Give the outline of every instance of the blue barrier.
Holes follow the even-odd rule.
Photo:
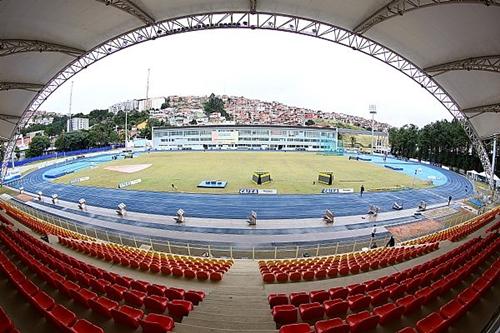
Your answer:
[[[118,145],[114,146],[109,146],[103,147],[93,148],[78,150],[64,152],[52,153],[35,157],[28,158],[18,161],[14,161],[14,166],[22,166],[31,163],[59,157],[67,157],[85,154],[99,152],[106,151],[118,148],[123,147],[123,145]],[[8,161],[8,167],[12,168],[12,161]]]
[[[388,168],[392,170],[398,171],[402,171],[405,169],[401,167],[396,167],[389,165],[384,165],[385,168]]]

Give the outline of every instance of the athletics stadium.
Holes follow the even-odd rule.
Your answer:
[[[500,130],[500,9],[498,1],[347,1],[195,0],[173,1],[145,0],[4,0],[0,4],[0,137],[4,143],[0,208],[0,331],[5,332],[319,332],[497,332],[500,328],[500,216],[494,181],[496,138]],[[219,125],[152,128],[151,147],[108,147],[69,152],[12,166],[16,137],[45,100],[67,81],[96,62],[126,48],[171,35],[218,29],[270,30],[302,35],[342,45],[384,62],[424,88],[462,125],[482,165],[486,184],[483,189],[462,170],[426,161],[393,156],[389,153],[387,133],[373,133],[370,151],[349,150],[341,138],[346,129],[287,125]]]

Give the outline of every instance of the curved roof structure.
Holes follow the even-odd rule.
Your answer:
[[[482,140],[490,138],[500,132],[500,0],[371,0],[355,1],[333,0],[130,0],[0,0],[0,140],[9,141],[8,152],[13,148],[13,136],[45,99],[66,80],[99,59],[134,44],[175,33],[216,28],[250,28],[273,29],[305,34],[343,44],[371,55],[398,69],[419,83],[430,92],[461,122],[474,143],[487,172],[491,171]]]

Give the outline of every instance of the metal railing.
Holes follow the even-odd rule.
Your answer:
[[[372,242],[371,238],[358,239],[354,241],[340,241],[328,243],[274,246],[275,247],[245,247],[216,244],[202,244],[155,239],[142,235],[127,233],[122,233],[79,223],[39,210],[17,201],[10,200],[8,203],[21,211],[50,224],[102,241],[115,243],[138,248],[145,245],[156,251],[182,255],[197,256],[208,255],[209,257],[220,258],[275,259],[295,258],[311,256],[325,256],[360,251],[370,247]],[[390,237],[376,237],[374,241],[378,244],[386,244]]]
[[[260,247],[256,246],[250,247],[243,247],[214,244],[200,244],[167,240],[160,240],[137,234],[119,232],[78,223],[34,208],[15,200],[8,200],[9,204],[24,212],[45,222],[101,241],[114,243],[137,248],[147,246],[156,251],[181,255],[198,256],[207,256],[217,258],[254,259],[281,259],[332,255],[360,251],[370,248],[372,242],[371,238],[358,239],[353,242],[349,241],[340,241],[328,243],[292,245],[288,246]],[[432,233],[460,224],[471,218],[469,214],[458,213],[447,216],[441,223],[442,228],[431,232]],[[374,241],[378,244],[384,246],[390,237],[376,237]],[[429,233],[424,232],[420,235],[413,235],[412,239],[416,239]]]

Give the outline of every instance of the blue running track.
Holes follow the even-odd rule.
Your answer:
[[[349,216],[366,214],[369,204],[380,206],[382,212],[392,210],[392,205],[395,201],[403,202],[405,208],[417,207],[421,200],[425,200],[429,205],[447,202],[449,194],[454,200],[463,198],[470,195],[473,188],[471,183],[464,177],[454,172],[437,167],[409,162],[421,168],[431,168],[441,173],[446,179],[443,185],[433,187],[428,189],[365,193],[362,198],[358,193],[350,194],[279,195],[250,195],[228,194],[220,195],[155,192],[113,189],[57,184],[51,182],[44,177],[45,173],[59,165],[50,166],[31,172],[21,179],[8,184],[16,188],[23,187],[27,192],[36,193],[41,190],[47,197],[55,193],[63,200],[75,202],[84,197],[89,205],[115,209],[120,202],[126,203],[128,210],[144,213],[166,215],[174,215],[179,208],[184,208],[187,216],[205,218],[229,218],[242,219],[246,218],[251,210],[255,210],[260,219],[316,218],[322,215],[326,208],[334,211],[337,216]],[[76,163],[81,163],[83,159],[79,159]]]

